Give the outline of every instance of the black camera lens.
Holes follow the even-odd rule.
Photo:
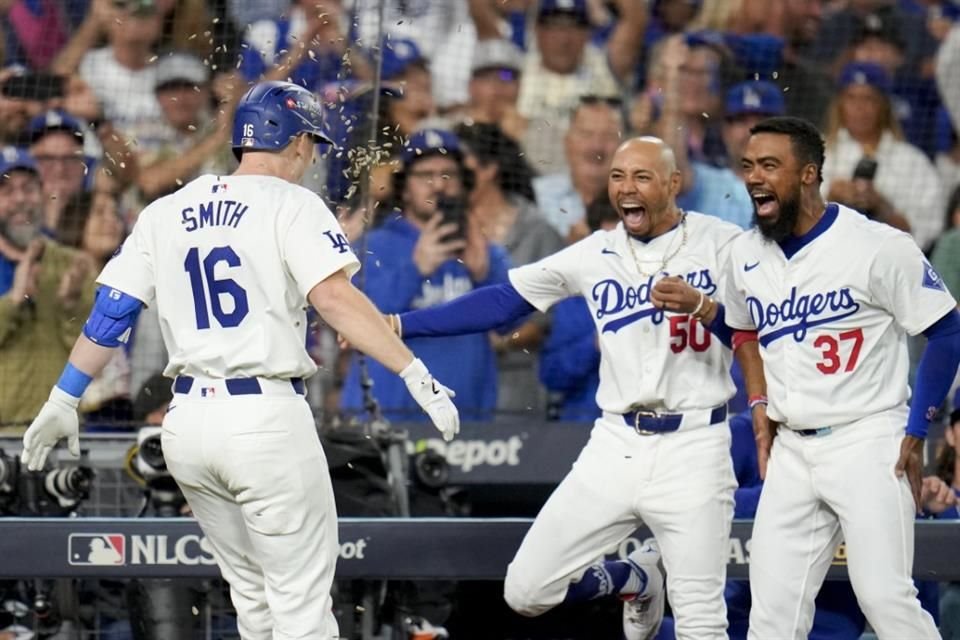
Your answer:
[[[432,449],[426,449],[415,456],[413,466],[416,480],[424,487],[428,489],[439,489],[447,485],[449,481],[449,465],[444,457]]]
[[[44,478],[44,487],[50,495],[62,501],[69,502],[82,500],[89,497],[93,472],[90,468],[82,467],[74,467],[72,468],[56,469],[47,473]]]
[[[167,469],[162,449],[161,439],[159,435],[151,435],[143,440],[140,444],[139,449],[139,454],[144,463],[158,471],[166,471]]]

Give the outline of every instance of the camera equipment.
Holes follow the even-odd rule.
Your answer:
[[[161,438],[162,427],[157,426],[145,426],[138,429],[137,444],[133,451],[132,464],[128,464],[128,470],[144,485],[145,501],[137,517],[142,517],[151,506],[157,517],[179,517],[186,500],[167,468],[162,449]]]
[[[428,448],[416,454],[413,459],[414,479],[426,489],[437,491],[447,486],[449,482],[449,464],[443,456],[434,450]]]
[[[128,581],[125,590],[126,602],[129,612],[134,640],[177,640],[195,635],[196,620],[190,614],[191,610],[199,606],[198,595],[191,585],[176,581],[157,579],[139,579]],[[162,428],[158,426],[143,426],[138,431],[136,444],[127,455],[126,469],[144,489],[144,502],[136,517],[143,517],[150,509],[155,517],[180,517],[186,500],[167,467],[162,448],[161,436]]]
[[[74,466],[31,472],[21,465],[18,457],[8,455],[0,448],[0,516],[20,516],[61,517],[74,515],[81,502],[89,497],[94,471],[87,466]],[[71,581],[36,579],[15,581],[0,585],[0,600],[2,607],[0,614],[0,637],[4,632],[16,633],[31,631],[31,635],[14,637],[67,637],[74,628],[75,610],[71,607],[76,598]]]
[[[19,458],[8,455],[0,448],[0,514],[14,516],[62,516],[71,515],[83,500],[89,497],[94,472],[91,468],[83,466],[74,466],[35,472],[30,472],[20,466]]]

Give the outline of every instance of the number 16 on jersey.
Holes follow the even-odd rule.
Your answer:
[[[249,312],[247,293],[235,280],[228,278],[217,279],[215,272],[218,264],[224,262],[230,270],[241,266],[240,258],[230,246],[220,246],[210,250],[201,261],[200,250],[196,247],[189,249],[184,263],[184,267],[189,276],[192,292],[197,326],[199,330],[210,329],[210,312],[222,328],[230,328],[238,326]],[[224,297],[231,301],[229,312],[224,307]]]

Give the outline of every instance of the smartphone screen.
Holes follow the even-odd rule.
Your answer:
[[[28,73],[24,75],[11,77],[5,82],[0,90],[4,96],[17,99],[46,101],[53,98],[64,97],[64,80],[62,76],[44,73]]]

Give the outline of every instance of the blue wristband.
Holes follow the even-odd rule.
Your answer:
[[[56,386],[73,397],[80,398],[92,380],[91,376],[78,369],[71,363],[68,362],[61,375]]]

